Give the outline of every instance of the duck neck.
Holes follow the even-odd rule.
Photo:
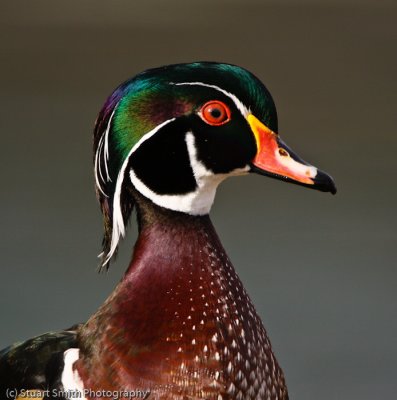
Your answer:
[[[175,342],[174,339],[184,337],[184,330],[192,332],[192,326],[203,328],[205,317],[213,314],[219,306],[218,297],[227,296],[228,289],[225,283],[233,270],[208,215],[196,216],[161,208],[140,195],[135,194],[139,234],[134,250],[132,260],[123,278],[114,291],[103,305],[90,319],[80,332],[82,347],[81,352],[89,364],[98,357],[94,355],[111,347],[113,356],[116,345],[123,351],[132,347],[138,352],[142,349],[156,348],[164,342]],[[215,334],[213,318],[208,328],[208,335]],[[233,271],[238,288],[242,290],[242,285]],[[109,357],[108,353],[102,360]]]
[[[282,373],[273,357],[266,333],[258,316],[223,248],[208,216],[193,216],[163,209],[138,196],[137,205],[139,233],[132,260],[124,277],[111,296],[80,331],[80,359],[76,365],[85,387],[110,389],[120,387],[148,387],[161,398],[162,389],[169,395],[170,391],[188,396],[197,396],[196,389],[207,399],[218,398],[216,394],[241,386],[242,393],[248,388],[247,383],[250,378],[256,390],[264,395],[266,385],[280,387],[280,399],[284,387]],[[273,375],[267,384],[263,374],[270,369]]]
[[[214,229],[208,214],[202,215],[193,215],[165,208],[157,205],[134,190],[133,194],[135,202],[138,226],[138,239],[135,245],[135,251],[138,248],[142,238],[146,235],[150,235],[153,230],[155,235],[163,238],[163,236],[172,241],[172,237],[167,237],[171,229],[174,232],[181,232],[187,230],[192,231],[196,231],[199,237],[202,230],[215,233]],[[133,257],[131,265],[135,262]],[[161,250],[164,251],[163,247]]]
[[[216,233],[208,214],[196,216],[159,207],[139,194],[135,194],[139,235],[134,250],[132,260],[122,282],[134,292],[142,290],[141,294],[147,296],[150,286],[158,296],[167,296],[157,300],[166,301],[157,303],[174,307],[170,301],[169,294],[177,291],[182,296],[192,292],[187,283],[199,280],[207,284],[211,281],[215,270],[222,270],[229,262],[222,245]]]

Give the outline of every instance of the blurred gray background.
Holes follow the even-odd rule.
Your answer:
[[[121,255],[108,274],[97,275],[96,270],[102,232],[101,217],[94,193],[91,141],[93,122],[106,97],[120,82],[145,69],[165,64],[211,59],[238,64],[254,72],[270,89],[278,107],[280,132],[284,140],[304,158],[333,175],[339,190],[336,197],[257,176],[231,179],[221,186],[211,215],[226,248],[261,315],[287,379],[291,400],[366,399],[395,398],[397,390],[397,309],[396,156],[397,144],[396,125],[397,9],[395,3],[384,1],[187,1],[70,0],[62,2],[46,0],[24,1],[2,1],[0,7],[0,43],[1,218],[0,347],[51,330],[57,330],[86,319],[106,298],[126,268],[135,236],[135,223],[123,245]]]

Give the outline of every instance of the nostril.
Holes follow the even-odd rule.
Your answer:
[[[289,157],[289,153],[284,149],[283,148],[280,148],[278,149],[280,156],[286,157]]]

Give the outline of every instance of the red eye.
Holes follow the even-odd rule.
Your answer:
[[[229,108],[227,105],[220,101],[213,100],[208,102],[203,105],[201,109],[199,114],[204,121],[209,124],[215,126],[223,125],[229,121],[231,113]]]

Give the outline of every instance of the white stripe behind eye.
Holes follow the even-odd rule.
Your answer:
[[[179,86],[183,85],[200,86],[211,88],[216,90],[220,92],[231,99],[234,103],[243,116],[246,117],[250,112],[248,108],[233,94],[215,85],[205,83],[201,82],[181,82],[177,83],[171,82],[169,83],[175,85]]]

